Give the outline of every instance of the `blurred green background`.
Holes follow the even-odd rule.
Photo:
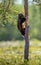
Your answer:
[[[16,0],[0,0],[0,41],[4,41],[13,40],[23,40],[22,36],[18,30],[17,27],[17,20],[18,16],[16,16],[20,13],[23,13],[24,15],[24,7],[23,0],[21,1],[23,2],[19,2]],[[41,40],[41,6],[40,5],[38,6],[31,1],[32,2],[29,1],[28,11],[29,15],[29,19],[30,29],[29,33],[30,31],[29,35],[30,33],[30,40],[35,39]]]
[[[30,41],[29,50],[29,61],[27,62],[28,61],[24,61],[24,55],[25,41],[22,36],[17,27],[17,23],[18,15],[19,13],[23,13],[24,15],[24,1],[22,0],[0,0],[0,65],[41,65],[41,3],[38,2],[38,4],[34,2],[32,2],[32,0],[29,0],[28,1],[28,11],[29,17],[28,15],[30,27],[29,30],[30,40],[29,43]],[[37,1],[36,0],[33,0],[33,1]],[[41,0],[37,0],[38,1],[39,1]]]

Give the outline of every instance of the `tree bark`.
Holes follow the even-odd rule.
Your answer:
[[[29,27],[28,16],[28,0],[24,0],[24,8],[26,20],[26,25],[25,36],[25,45],[24,56],[25,61],[26,60],[30,59],[28,58],[29,54]]]

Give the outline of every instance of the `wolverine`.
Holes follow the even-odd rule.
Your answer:
[[[24,15],[21,13],[19,14],[18,15],[18,21],[17,25],[18,29],[23,36],[25,36],[25,23],[26,19]]]

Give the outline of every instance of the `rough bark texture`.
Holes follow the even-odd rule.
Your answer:
[[[28,60],[29,52],[29,27],[28,16],[28,0],[24,0],[24,7],[26,20],[26,25],[25,36],[25,46],[24,55],[24,59],[27,60]]]

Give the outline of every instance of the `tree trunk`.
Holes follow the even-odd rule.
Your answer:
[[[28,0],[24,0],[24,7],[26,20],[26,25],[25,36],[25,46],[24,55],[24,59],[27,60],[28,60],[29,52],[29,27],[28,16]]]

